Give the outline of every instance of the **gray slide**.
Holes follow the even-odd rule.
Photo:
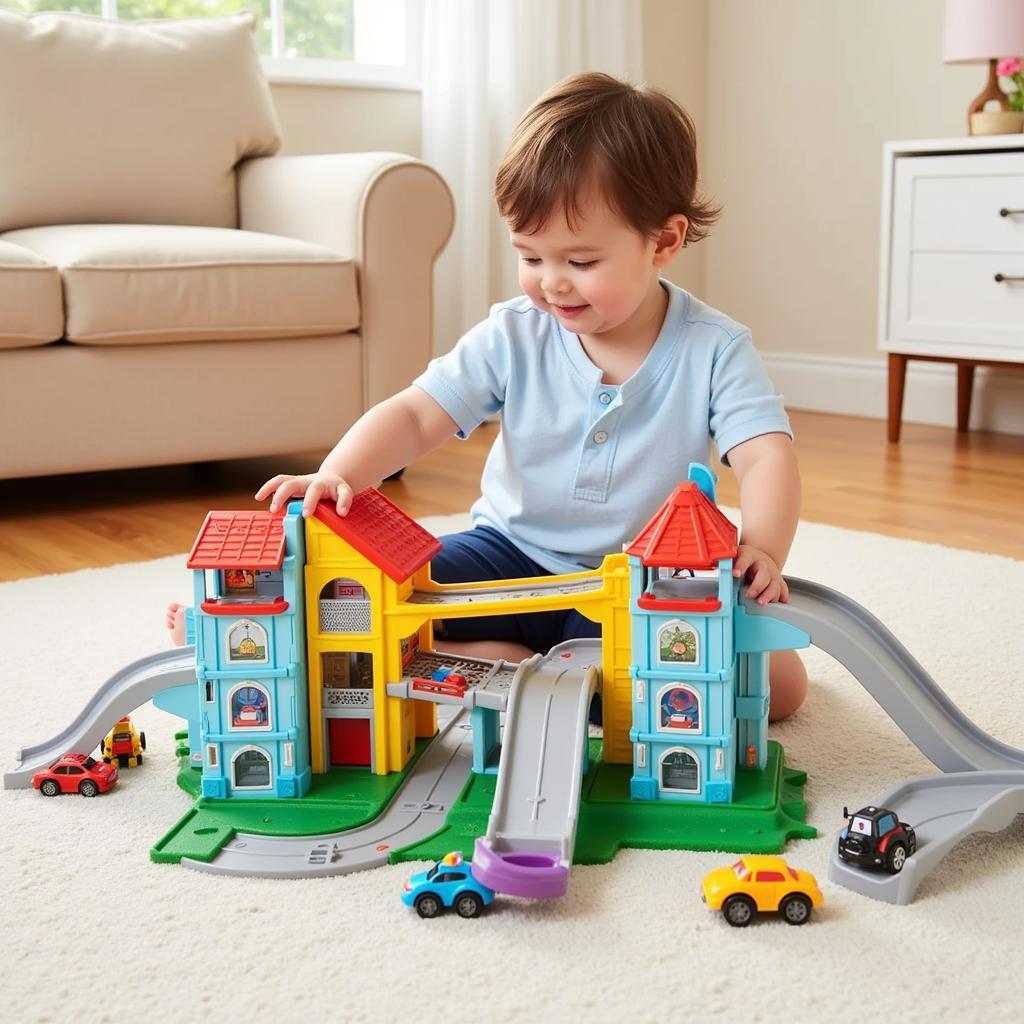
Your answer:
[[[534,898],[554,898],[565,894],[573,853],[588,732],[588,708],[599,679],[601,653],[600,640],[568,640],[522,664],[511,689],[506,720],[496,790],[486,836],[477,841],[473,859],[473,876],[496,891]]]
[[[747,614],[762,615],[793,625],[810,635],[812,644],[841,662],[861,683],[910,740],[943,772],[960,772],[976,770],[1024,770],[1024,752],[1000,742],[971,722],[884,624],[856,602],[836,591],[816,583],[786,576],[790,591],[790,603],[759,606],[743,601]]]
[[[1024,813],[1024,752],[1001,742],[970,721],[883,623],[850,598],[821,585],[788,576],[790,603],[760,606],[744,601],[746,611],[790,624],[809,635],[814,645],[834,657],[853,674],[910,740],[946,775],[904,781],[886,792],[874,806],[889,808],[917,831],[918,849],[898,875],[865,871],[841,861],[833,848],[829,879],[863,894],[892,903],[910,903],[922,880],[958,841],[974,831],[995,832],[1008,826],[1017,813]]]
[[[4,773],[4,789],[29,788],[34,774],[66,752],[90,753],[97,746],[118,719],[130,713],[162,690],[186,684],[195,684],[195,648],[190,646],[176,648],[139,659],[117,672],[95,693],[86,706],[69,725],[50,740],[20,749],[15,755],[15,763]]]

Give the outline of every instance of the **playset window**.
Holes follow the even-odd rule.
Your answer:
[[[371,612],[371,604],[368,592],[358,581],[350,578],[337,578],[328,582],[321,591],[319,601],[320,633],[369,633],[372,627]]]
[[[692,753],[679,748],[667,751],[661,758],[661,789],[679,792],[700,792],[700,774],[698,761]]]
[[[234,624],[228,632],[228,660],[232,662],[268,662],[268,643],[266,630],[256,622],[247,619],[243,619]]]
[[[690,687],[678,684],[672,684],[663,688],[659,694],[658,719],[658,728],[663,731],[674,732],[689,732],[698,733],[702,731],[702,712],[700,695]]]
[[[232,764],[233,782],[235,788],[270,788],[270,759],[265,752],[257,748],[245,748],[234,756]]]
[[[211,591],[210,580],[207,580],[207,598],[216,600],[218,604],[249,604],[264,603],[283,597],[284,587],[283,574],[281,570],[256,570],[240,568],[230,568],[217,571],[216,595]]]
[[[373,655],[365,652],[330,652],[321,654],[323,684],[326,688],[337,689],[373,689]]]
[[[681,619],[673,619],[661,626],[657,632],[658,661],[665,664],[684,664],[697,665],[700,661],[699,632],[695,627]]]
[[[270,703],[270,695],[267,689],[251,681],[246,681],[232,690],[229,695],[229,704],[230,724],[232,729],[267,729],[271,728]]]

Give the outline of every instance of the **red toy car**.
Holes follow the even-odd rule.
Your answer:
[[[426,679],[422,677],[413,677],[411,689],[442,694],[458,698],[464,697],[467,689],[467,681],[465,676],[443,666],[433,672],[431,679]]]
[[[86,754],[68,753],[54,761],[47,769],[33,775],[33,787],[39,790],[45,796],[55,796],[61,793],[79,793],[85,797],[93,797],[99,793],[107,792],[114,787],[118,780],[118,769],[112,765],[101,762]]]

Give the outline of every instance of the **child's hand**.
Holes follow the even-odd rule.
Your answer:
[[[352,502],[353,490],[341,476],[321,470],[315,473],[297,476],[281,474],[264,483],[255,495],[256,500],[262,500],[272,494],[269,510],[275,512],[286,504],[290,498],[303,495],[302,515],[305,519],[311,516],[322,499],[329,498],[335,501],[338,514],[343,516],[347,514]]]
[[[773,601],[789,603],[789,590],[778,565],[768,554],[752,546],[740,544],[733,570],[734,577],[745,578],[748,584],[746,596],[751,599],[756,599],[758,604],[763,605]]]

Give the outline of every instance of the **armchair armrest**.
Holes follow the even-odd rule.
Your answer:
[[[372,406],[407,386],[432,357],[432,293],[433,263],[449,238],[454,222],[454,206],[448,186],[436,171],[418,160],[397,153],[356,153],[254,158],[238,165],[239,228],[284,236],[320,244],[356,261],[360,295],[360,329],[364,355],[363,408]]]

